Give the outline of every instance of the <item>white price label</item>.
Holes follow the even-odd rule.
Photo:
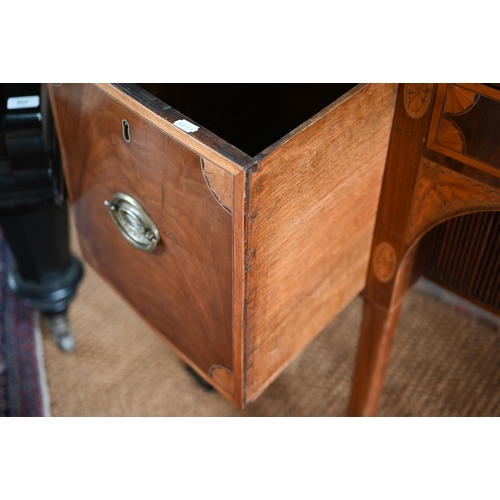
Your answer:
[[[40,104],[40,98],[37,94],[33,96],[26,96],[12,97],[8,98],[7,103],[7,110],[22,109],[37,108]]]
[[[175,122],[173,124],[180,129],[184,131],[189,133],[196,132],[200,128],[187,120],[181,119],[183,120],[178,120]]]

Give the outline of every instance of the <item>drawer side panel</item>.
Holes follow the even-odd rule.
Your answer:
[[[365,284],[369,256],[395,105],[397,84],[370,84],[357,86],[347,97],[336,102],[323,113],[308,122],[260,160],[257,172],[249,176],[248,237],[246,259],[247,297],[244,340],[245,348],[246,402],[254,400],[292,359],[362,290]]]

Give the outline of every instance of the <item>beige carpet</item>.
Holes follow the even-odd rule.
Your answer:
[[[344,416],[347,407],[360,323],[362,302],[359,296],[338,316],[253,404],[243,411],[234,407],[217,393],[208,393],[196,384],[173,352],[124,302],[124,301],[86,265],[86,274],[76,299],[70,309],[70,318],[77,337],[77,350],[69,355],[60,353],[44,328],[44,349],[53,416]],[[495,325],[467,315],[418,291],[412,291],[405,300],[378,412],[380,416],[500,416],[500,333]],[[73,238],[74,252],[80,253]]]

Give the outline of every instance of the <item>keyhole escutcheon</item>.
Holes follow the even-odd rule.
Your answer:
[[[122,122],[122,128],[124,140],[128,143],[130,142],[130,127],[128,122],[126,121],[128,120],[123,119]]]

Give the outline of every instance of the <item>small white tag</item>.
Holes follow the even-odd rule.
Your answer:
[[[173,124],[180,129],[184,131],[189,133],[196,132],[200,128],[186,120],[182,119],[183,120],[178,120],[175,122]]]
[[[8,98],[7,103],[7,110],[19,109],[36,108],[40,105],[40,98],[37,94],[33,96],[26,96],[12,97]]]

